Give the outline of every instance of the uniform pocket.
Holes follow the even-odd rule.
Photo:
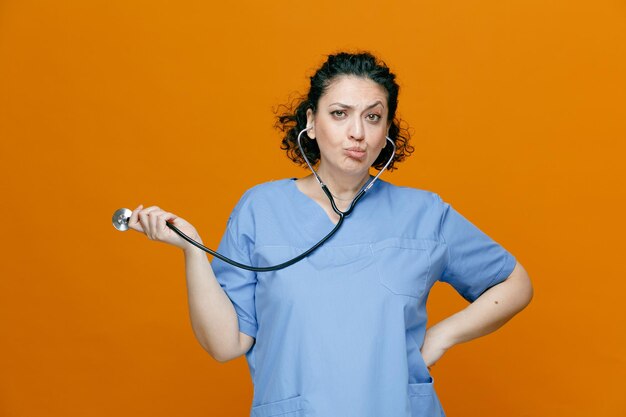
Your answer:
[[[423,294],[427,284],[431,266],[429,245],[421,240],[402,238],[391,238],[376,243],[371,246],[378,270],[381,284],[395,294],[409,296],[418,298]]]
[[[278,401],[264,404],[252,407],[252,417],[271,417],[275,416],[288,417],[305,417],[305,400],[300,396],[295,397]]]
[[[411,417],[443,417],[443,414],[434,390],[432,379],[432,377],[430,382],[409,384],[409,400],[411,407]]]

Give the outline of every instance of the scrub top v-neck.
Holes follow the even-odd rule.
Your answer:
[[[448,282],[470,303],[490,287],[506,279],[517,262],[509,252],[462,216],[436,194],[428,191],[398,186],[379,180],[359,202],[336,235],[305,259],[283,270],[259,273],[238,269],[217,259],[212,264],[216,277],[233,304],[238,317],[240,331],[256,339],[246,356],[254,386],[251,417],[381,417],[445,416],[433,387],[433,382],[420,353],[426,326],[426,300],[431,287],[437,280]],[[275,265],[302,253],[326,235],[334,225],[323,208],[299,190],[293,179],[284,179],[259,185],[247,191],[232,212],[218,251],[240,262],[257,266]]]

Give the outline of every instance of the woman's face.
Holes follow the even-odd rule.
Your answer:
[[[313,127],[308,133],[309,137],[317,141],[320,152],[320,171],[332,170],[337,174],[345,174],[361,176],[368,175],[370,167],[386,144],[386,136],[389,128],[387,94],[385,88],[370,79],[356,76],[340,76],[335,79],[320,98],[315,114],[310,109],[307,113],[307,126]]]

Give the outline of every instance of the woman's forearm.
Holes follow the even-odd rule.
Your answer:
[[[179,236],[167,226],[167,222],[171,223],[198,242],[203,242],[194,227],[185,220],[156,206],[151,206],[144,209],[140,204],[131,214],[128,223],[130,229],[143,233],[150,239],[172,245],[182,249],[185,257],[185,262],[190,318],[194,333],[203,348],[219,361],[224,362],[240,355],[247,351],[253,342],[252,337],[241,338],[237,314],[231,301],[218,282],[205,253]]]
[[[533,295],[532,285],[527,273],[521,264],[517,263],[513,271],[506,280],[484,292],[481,296],[464,309],[429,328],[427,332],[427,338],[444,349],[448,349],[453,346],[485,335],[495,331],[528,305]]]
[[[204,252],[196,248],[191,248],[184,251],[190,317],[193,330],[196,337],[204,349],[208,352],[217,360],[221,362],[228,360],[233,357],[239,349],[240,342],[239,335],[239,327],[236,313],[233,304],[219,284],[214,274],[208,259]]]

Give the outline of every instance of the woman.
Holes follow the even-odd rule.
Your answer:
[[[151,238],[178,246],[184,250],[192,327],[199,342],[218,361],[225,362],[245,354],[255,387],[251,416],[381,417],[445,416],[434,389],[430,368],[450,347],[496,330],[529,303],[533,291],[527,273],[511,254],[465,219],[435,193],[393,185],[381,180],[375,182],[345,221],[338,233],[305,259],[280,271],[256,273],[236,268],[216,259],[211,266],[203,252],[178,237],[165,224],[167,220],[198,241],[199,235],[190,223],[157,207],[138,207],[132,214],[128,225]],[[303,150],[332,194],[339,209],[347,210],[356,194],[371,181],[370,168],[381,169],[395,152],[391,168],[411,153],[407,135],[395,116],[399,91],[394,76],[385,65],[368,53],[352,54],[342,53],[330,56],[311,79],[310,92],[293,110],[279,116],[278,125],[286,133],[282,146],[296,163],[305,164],[296,140],[301,136]],[[288,179],[261,184],[246,192],[233,211],[218,251],[246,265],[276,265],[301,253],[321,239],[340,220],[313,174],[300,179]],[[450,283],[471,305],[426,330],[426,298],[437,279]]]

